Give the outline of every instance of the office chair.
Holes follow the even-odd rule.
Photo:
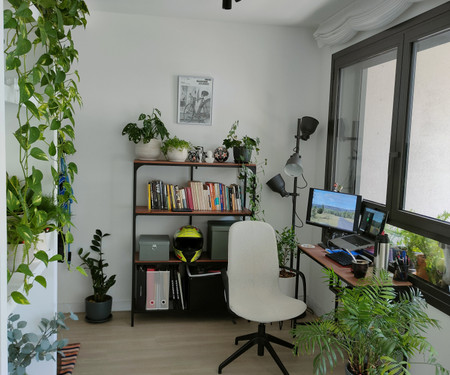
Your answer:
[[[247,320],[259,323],[257,332],[241,336],[235,337],[235,344],[243,340],[249,341],[219,365],[218,374],[222,374],[222,369],[236,359],[253,346],[257,345],[257,356],[264,356],[264,348],[266,348],[284,374],[290,375],[272,347],[271,342],[293,349],[293,344],[266,333],[265,328],[266,323],[275,322],[292,319],[302,314],[308,308],[304,302],[285,295],[280,291],[278,283],[279,269],[275,232],[271,226],[265,222],[251,221],[242,221],[234,224],[230,227],[228,245],[228,302],[230,310],[237,315]]]

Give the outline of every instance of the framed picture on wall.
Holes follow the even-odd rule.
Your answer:
[[[179,76],[178,79],[178,111],[177,122],[181,124],[212,125],[212,110],[213,88],[213,79],[209,77]]]

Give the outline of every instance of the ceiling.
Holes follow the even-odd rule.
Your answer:
[[[91,11],[97,10],[133,14],[144,14],[157,16],[196,19],[229,22],[236,22],[269,25],[315,27],[351,3],[356,0],[243,0],[237,3],[233,0],[232,10],[222,10],[222,0],[101,0],[88,0],[87,4]]]

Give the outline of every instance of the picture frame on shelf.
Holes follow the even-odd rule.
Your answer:
[[[212,113],[213,91],[213,78],[209,77],[189,76],[178,76],[178,95],[177,118],[177,122],[181,124],[189,125],[193,124],[198,125],[212,125]]]

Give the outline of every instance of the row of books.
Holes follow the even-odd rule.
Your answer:
[[[182,310],[186,309],[185,296],[181,275],[179,271],[175,269],[171,269],[166,271],[160,271],[152,268],[140,267],[137,269],[136,300],[136,309],[141,310],[166,310],[171,309]]]
[[[243,209],[243,195],[241,186],[237,184],[226,185],[222,183],[212,182],[189,181],[186,187],[165,183],[160,180],[148,181],[148,210],[184,210],[186,209],[196,211],[239,211]]]

